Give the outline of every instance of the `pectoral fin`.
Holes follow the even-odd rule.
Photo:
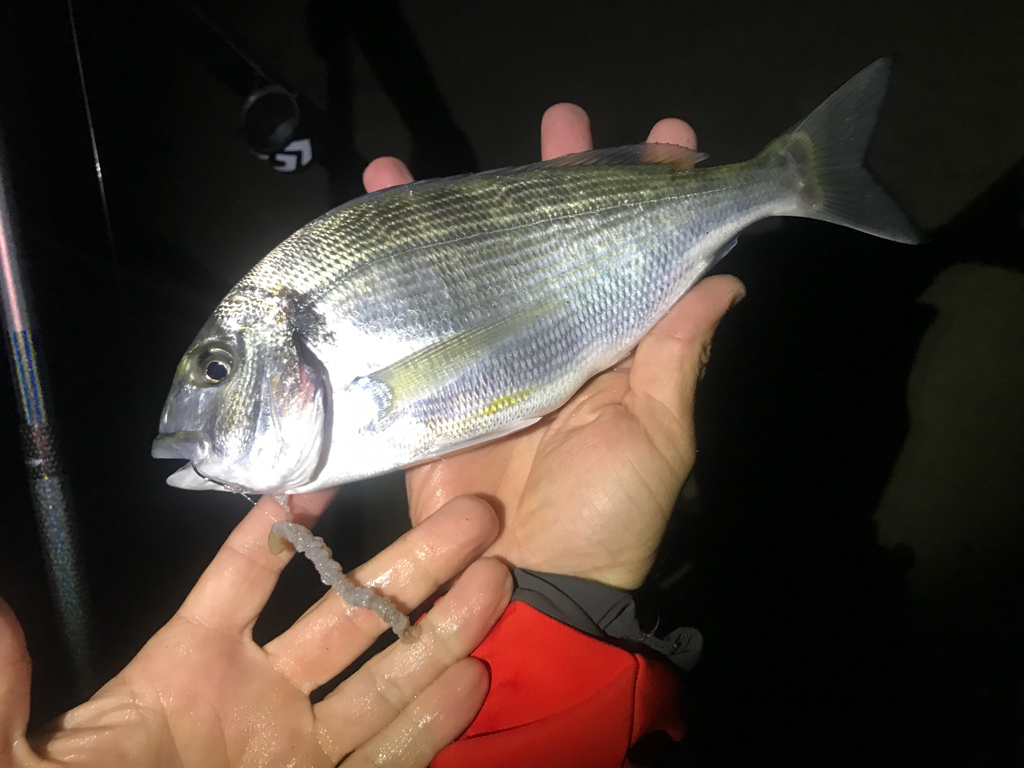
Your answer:
[[[454,335],[424,348],[366,377],[387,386],[390,391],[390,405],[387,411],[393,411],[404,403],[419,399],[451,382],[471,365],[484,359],[503,343],[527,327],[553,314],[566,305],[563,299],[523,310],[497,320]]]

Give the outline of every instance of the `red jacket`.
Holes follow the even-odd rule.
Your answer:
[[[489,694],[481,710],[464,735],[434,758],[433,768],[546,768],[618,768],[629,765],[626,752],[642,735],[662,729],[677,741],[685,732],[678,699],[678,671],[666,664],[602,641],[560,622],[528,604],[514,599],[489,635],[472,655],[489,664],[491,678]]]

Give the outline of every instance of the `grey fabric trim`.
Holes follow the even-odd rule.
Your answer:
[[[584,579],[515,568],[512,573],[516,586],[511,599],[523,602],[543,613],[581,632],[631,651],[655,651],[685,671],[690,671],[699,659],[703,644],[703,638],[698,630],[691,628],[678,628],[660,638],[642,631],[637,621],[635,603],[630,595],[606,585]]]

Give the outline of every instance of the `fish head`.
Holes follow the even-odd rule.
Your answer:
[[[204,327],[180,361],[160,419],[159,432],[152,449],[153,457],[185,459],[190,462],[168,478],[169,485],[191,489],[213,489],[261,493],[284,492],[308,483],[321,467],[329,402],[328,379],[321,365],[298,336],[284,325],[274,323],[244,324],[227,322],[215,315]]]

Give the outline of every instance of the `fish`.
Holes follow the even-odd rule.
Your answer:
[[[161,416],[152,456],[188,461],[166,480],[175,487],[289,495],[326,488],[403,468],[516,433],[564,405],[587,380],[621,360],[693,285],[730,251],[743,229],[768,216],[820,219],[908,245],[919,241],[918,230],[864,167],[864,159],[890,79],[891,61],[879,58],[751,160],[697,169],[705,154],[673,145],[651,144],[588,151],[544,162],[388,188],[347,202],[304,226],[263,258],[222,300],[180,360]]]

